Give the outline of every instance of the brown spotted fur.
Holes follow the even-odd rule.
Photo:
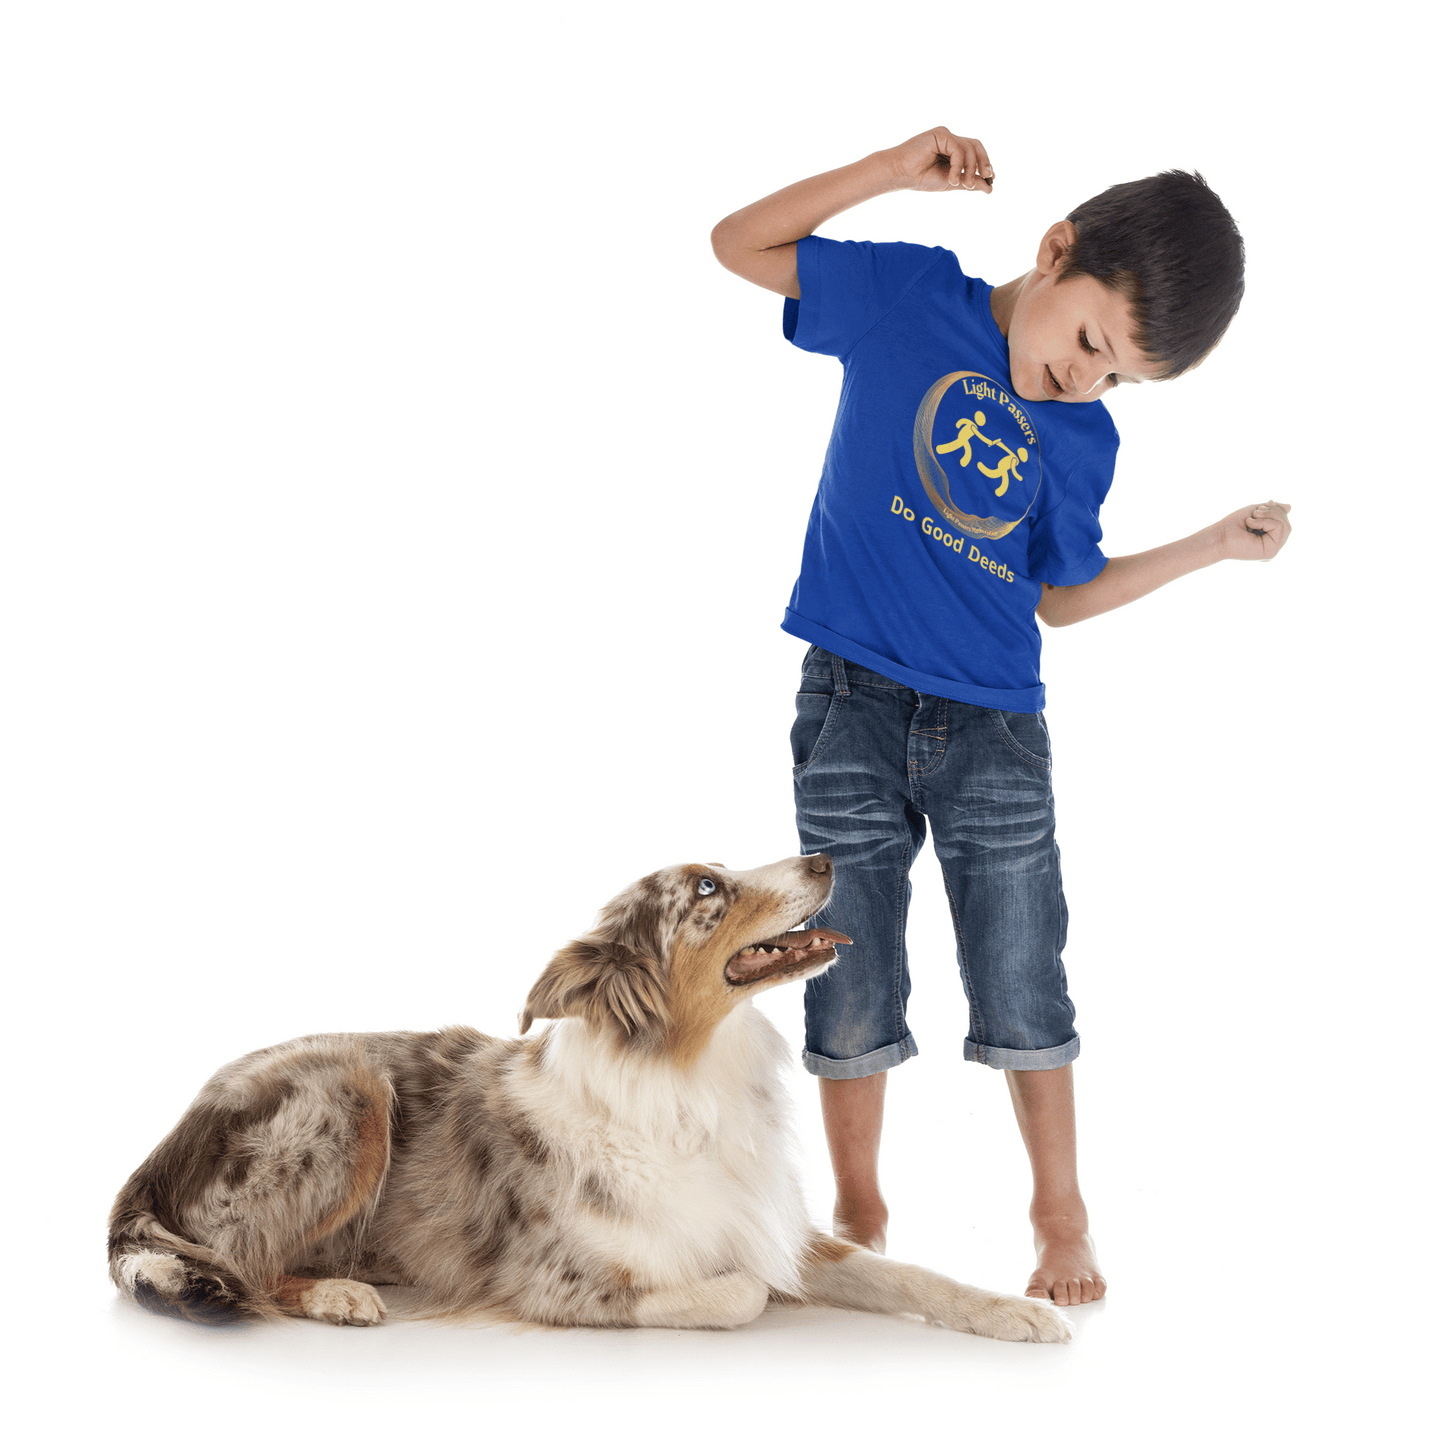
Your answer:
[[[121,1290],[151,1308],[198,1320],[301,1314],[342,1323],[378,1323],[386,1312],[373,1285],[411,1285],[432,1313],[490,1309],[546,1324],[729,1326],[751,1319],[771,1296],[922,1313],[957,1327],[1014,1338],[1061,1338],[1048,1306],[990,1296],[830,1240],[807,1224],[791,1162],[776,1032],[747,1003],[782,977],[740,986],[726,980],[723,966],[746,945],[801,924],[826,901],[832,864],[820,855],[738,875],[714,866],[667,869],[635,884],[602,910],[595,929],[558,951],[530,992],[521,1019],[524,1032],[536,1016],[563,1020],[536,1039],[498,1039],[461,1026],[428,1033],[319,1034],[257,1051],[222,1068],[120,1192],[111,1215],[110,1272]],[[676,1188],[662,1177],[656,1199],[645,1181],[672,1167],[684,1171]],[[672,1199],[696,1199],[707,1215],[678,1218]]]

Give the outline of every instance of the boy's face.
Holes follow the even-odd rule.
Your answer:
[[[1013,390],[1022,399],[1034,401],[1093,402],[1118,383],[1147,380],[1155,369],[1131,339],[1133,316],[1126,296],[1090,276],[1076,276],[1066,281],[1057,280],[1076,237],[1073,225],[1065,220],[1052,227],[1041,244],[1035,270],[1022,280],[1006,330]]]

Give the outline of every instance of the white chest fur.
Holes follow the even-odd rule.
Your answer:
[[[553,1151],[570,1231],[582,1245],[625,1267],[641,1285],[659,1289],[738,1269],[782,1291],[796,1288],[799,1259],[810,1230],[794,1165],[788,1100],[779,1076],[786,1063],[786,1044],[752,1004],[743,1004],[720,1025],[704,1052],[686,1069],[664,1056],[627,1053],[592,1034],[580,1020],[563,1020],[551,1032],[540,1068],[515,1070],[508,1087]]]

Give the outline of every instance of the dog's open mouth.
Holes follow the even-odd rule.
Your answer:
[[[835,957],[835,945],[852,943],[851,939],[840,932],[821,927],[791,930],[747,946],[732,957],[725,966],[725,977],[730,983],[742,985],[811,968],[830,961]]]

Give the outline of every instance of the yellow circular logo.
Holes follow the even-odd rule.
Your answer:
[[[977,373],[958,370],[935,381],[921,401],[915,417],[914,450],[918,472],[930,499],[954,527],[972,536],[995,539],[1005,536],[1027,516],[1042,483],[1041,449],[1034,425],[1021,403],[993,379]]]

